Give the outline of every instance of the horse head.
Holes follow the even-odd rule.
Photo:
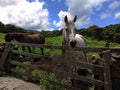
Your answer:
[[[74,22],[75,24],[77,17],[76,15],[73,20],[68,20],[67,15],[66,15],[64,19],[65,25],[64,30],[63,28],[64,40],[65,42],[70,48],[74,48],[76,46],[77,42],[75,38],[76,34],[75,26]]]

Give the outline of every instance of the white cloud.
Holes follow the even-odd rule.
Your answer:
[[[116,11],[117,9],[120,5],[120,1],[115,0],[109,4],[107,9],[105,9],[107,10],[103,12],[100,16],[101,20],[102,19],[108,18],[108,17],[113,15]],[[115,16],[116,19],[118,16]]]
[[[64,21],[63,20],[65,15],[69,15],[69,16],[71,20],[71,16],[73,18],[76,14],[78,17],[78,19],[76,23],[77,26],[80,26],[84,24],[88,24],[90,21],[90,16],[93,12],[93,8],[99,7],[99,10],[102,6],[102,2],[103,3],[108,0],[66,0],[66,4],[68,7],[68,11],[60,11],[58,14],[60,21],[59,22],[55,21],[54,20],[54,25],[58,27],[62,28],[64,24]]]
[[[55,0],[50,0],[53,2]]]
[[[24,1],[22,0],[0,0],[0,7],[4,7],[8,6],[15,5],[21,1]]]
[[[110,13],[109,13],[105,12],[107,13],[102,13],[100,16],[101,19],[104,19],[110,16]]]
[[[115,19],[120,19],[120,12],[117,12],[115,15]]]
[[[63,21],[64,23],[64,17],[65,15],[69,16],[70,19],[70,15],[69,12],[66,12],[61,10],[58,15],[60,19],[59,23],[58,21],[57,23],[54,19],[53,23],[57,28],[58,26],[60,31],[61,27],[62,29],[64,25]]]
[[[115,9],[119,7],[120,5],[120,1],[118,1],[116,0],[112,2],[109,6],[110,9]]]
[[[56,1],[61,2],[61,0],[51,0],[52,2]]]
[[[29,2],[25,0],[0,0],[0,21],[4,23],[5,24],[14,24],[14,25],[22,27],[27,29],[40,30],[48,29],[49,22],[48,19],[49,14],[48,10],[43,8],[43,7],[45,3],[43,2],[39,2],[36,0],[33,2]]]

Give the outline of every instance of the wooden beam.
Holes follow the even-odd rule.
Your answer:
[[[83,51],[88,52],[88,51],[95,52],[101,52],[106,50],[110,50],[112,54],[113,53],[120,52],[120,48],[115,48],[101,47],[77,47],[73,50],[79,51]],[[62,49],[60,50],[65,49],[66,50],[70,48],[64,45],[63,46],[57,45],[47,45],[39,44],[25,43],[21,43],[15,42],[12,44],[15,44],[19,46],[25,46],[39,48],[43,48],[56,49]]]
[[[3,52],[1,57],[0,60],[0,70],[3,71],[5,70],[4,65],[5,67],[6,60],[8,55],[10,51],[11,45],[10,43],[5,43],[5,47],[4,52]]]
[[[79,62],[74,60],[72,61],[62,59],[62,57],[60,58],[61,57],[57,58],[49,56],[45,56],[32,53],[24,52],[20,52],[16,50],[12,50],[12,53],[20,54],[21,55],[28,56],[32,58],[41,58],[39,57],[46,59],[46,58],[51,60],[52,61],[57,63],[61,63],[69,66],[82,67],[88,69],[88,68],[91,69],[96,68],[100,71],[103,70],[104,67],[99,65],[90,64],[83,62],[79,61]]]
[[[111,71],[110,67],[111,55],[111,54],[110,50],[108,50],[103,52],[102,51],[104,62],[104,89],[107,90],[112,90],[112,86],[111,77],[111,72],[109,71]]]

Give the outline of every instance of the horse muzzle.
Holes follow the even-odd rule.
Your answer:
[[[74,41],[70,41],[70,46],[71,48],[75,48],[77,42],[76,41],[75,39]]]

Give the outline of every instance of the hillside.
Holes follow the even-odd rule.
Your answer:
[[[79,33],[85,36],[90,37],[92,38],[100,41],[101,40],[113,42],[119,43],[120,45],[120,24],[114,24],[116,25],[111,25],[104,27],[102,27],[102,28],[96,25],[93,25],[87,28],[77,29],[77,33]],[[15,26],[15,25],[8,24],[4,25],[1,21],[0,23],[0,32],[2,33],[15,32],[30,33],[38,33],[46,35],[44,36],[49,36],[53,37],[54,36],[58,36],[62,34],[62,29],[60,30],[47,31],[45,30],[39,31],[31,30],[27,30],[20,27]]]
[[[119,43],[120,45],[120,24],[116,24],[114,25],[110,25],[103,28],[101,28],[95,25],[89,27],[85,29],[79,30],[79,33],[88,37],[91,37],[97,40],[103,40],[113,42]]]

